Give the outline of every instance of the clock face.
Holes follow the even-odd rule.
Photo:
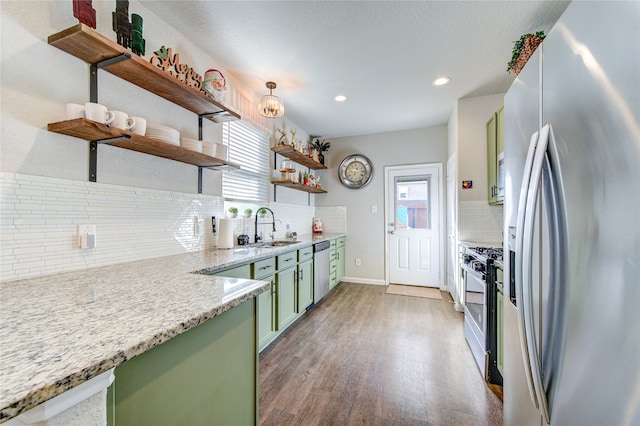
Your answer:
[[[372,174],[372,166],[369,159],[362,155],[350,155],[343,160],[339,168],[339,176],[342,183],[349,188],[359,188],[364,186],[370,181]]]

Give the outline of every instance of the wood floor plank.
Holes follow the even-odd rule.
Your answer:
[[[502,403],[483,381],[464,338],[462,314],[455,311],[450,297],[442,300],[387,294],[384,286],[341,283],[300,320],[289,328],[260,355],[260,425],[502,425]]]

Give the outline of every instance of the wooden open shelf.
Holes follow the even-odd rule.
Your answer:
[[[131,58],[102,67],[106,71],[199,115],[203,115],[215,113],[216,115],[207,118],[215,122],[231,121],[240,119],[240,115],[195,89],[190,87],[113,41],[81,23],[48,37],[48,43],[90,64],[97,64],[101,62],[121,55],[125,53],[130,54]]]
[[[296,150],[290,145],[283,146],[278,146],[270,148],[272,151],[289,159],[310,169],[316,170],[327,169],[327,167],[319,162],[316,161],[304,154]]]
[[[89,141],[102,141],[106,144],[189,164],[206,168],[240,168],[238,164],[228,162],[224,160],[160,141],[134,133],[82,118],[63,121],[48,124],[48,131],[75,137]],[[131,138],[112,142],[106,140],[127,135]]]
[[[279,186],[282,186],[310,193],[317,193],[315,194],[327,193],[327,191],[319,188],[307,186],[299,183],[294,183],[287,181],[272,181],[271,184]]]

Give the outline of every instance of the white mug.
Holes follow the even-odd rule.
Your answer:
[[[147,120],[141,117],[131,117],[135,122],[134,126],[132,127],[131,131],[137,134],[139,134],[143,136],[146,134]]]
[[[109,112],[106,106],[96,103],[88,102],[90,103],[85,103],[85,114],[87,119],[100,123],[105,124],[110,124],[114,121],[115,117],[114,113],[110,111]]]
[[[85,116],[85,106],[80,104],[72,103],[67,103],[66,105],[67,119],[71,120],[73,119],[80,118],[84,118]]]
[[[130,130],[136,123],[134,119],[129,117],[127,113],[121,111],[117,111],[113,110],[115,111],[110,111],[115,117],[111,126],[125,130]]]

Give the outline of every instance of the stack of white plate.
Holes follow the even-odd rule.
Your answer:
[[[189,138],[182,137],[180,141],[180,145],[184,148],[190,150],[198,152],[202,152],[203,148],[203,141],[198,140]]]
[[[148,124],[146,131],[146,136],[163,142],[178,146],[180,146],[180,132],[177,130],[169,127],[156,124]]]
[[[207,155],[213,157],[226,161],[227,153],[227,145],[204,140],[206,141],[203,141],[202,152]]]

